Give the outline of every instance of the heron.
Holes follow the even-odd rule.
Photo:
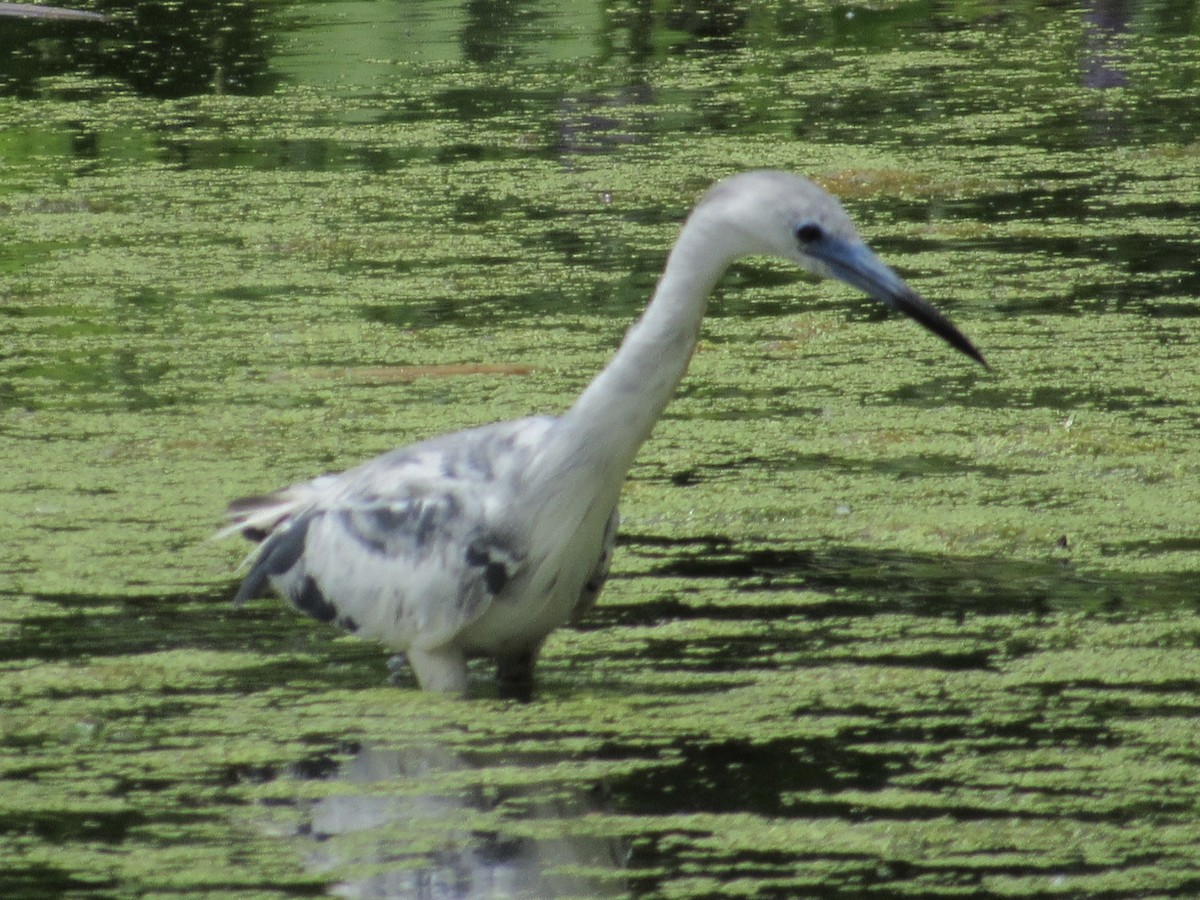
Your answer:
[[[223,535],[240,532],[258,544],[234,601],[237,606],[272,589],[301,612],[403,654],[422,689],[464,695],[468,686],[468,659],[494,659],[499,696],[527,700],[532,696],[534,667],[544,641],[555,628],[578,620],[593,607],[609,573],[619,520],[618,497],[631,465],[679,384],[697,345],[707,298],[731,262],[746,256],[778,256],[815,275],[844,281],[887,307],[901,311],[986,368],[985,358],[952,322],[910,287],[863,242],[840,203],[812,181],[781,171],[757,170],[731,176],[707,190],[684,222],[648,304],[610,360],[565,413],[483,425],[395,449],[348,470],[231,502]]]

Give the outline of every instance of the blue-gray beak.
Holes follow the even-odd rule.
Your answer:
[[[825,236],[805,246],[805,252],[825,265],[833,276],[857,288],[891,308],[901,311],[957,349],[987,368],[988,364],[982,355],[964,334],[945,316],[913,290],[863,243]]]

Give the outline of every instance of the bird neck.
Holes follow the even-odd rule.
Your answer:
[[[684,375],[698,340],[707,297],[733,258],[724,249],[717,225],[708,216],[693,215],[679,235],[653,296],[640,319],[630,328],[616,353],[559,422],[560,447],[555,460],[562,474],[578,469],[610,485],[616,494],[640,446],[651,432]]]

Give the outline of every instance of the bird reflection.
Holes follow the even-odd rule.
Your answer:
[[[605,811],[603,787],[563,782],[558,771],[552,780],[528,775],[563,760],[507,754],[476,761],[448,747],[432,745],[363,748],[330,778],[330,793],[316,800],[299,800],[293,807],[301,818],[277,829],[300,842],[308,868],[334,879],[329,890],[337,896],[360,898],[408,898],[437,900],[508,897],[617,897],[628,893],[622,873],[629,855],[625,840],[592,825],[577,832],[571,825],[583,817]]]

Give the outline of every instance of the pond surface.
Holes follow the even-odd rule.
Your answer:
[[[1200,569],[1200,265],[1200,13],[1193,2],[404,2],[96,2],[113,23],[2,20],[0,48],[0,621],[0,896],[791,897],[1196,896],[1200,891],[1200,633],[1195,573]],[[589,621],[548,641],[534,703],[499,702],[481,665],[467,702],[420,694],[382,651],[296,616],[273,600],[231,609],[243,545],[210,541],[228,499],[314,475],[439,432],[568,406],[644,304],[683,215],[708,183],[762,165],[807,173],[840,195],[874,248],[970,334],[994,367],[987,373],[908,322],[879,314],[851,291],[758,259],[737,265],[717,291],[690,374],[631,473],[614,575]]]

